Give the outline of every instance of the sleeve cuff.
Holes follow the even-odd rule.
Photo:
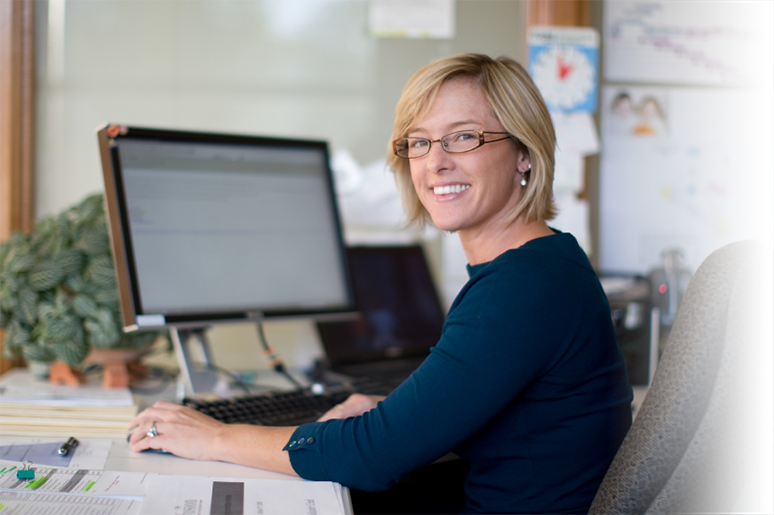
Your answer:
[[[296,429],[288,442],[282,449],[288,452],[291,464],[295,472],[301,477],[305,479],[321,481],[330,481],[323,464],[321,448],[322,441],[321,436],[322,430],[325,423],[308,423],[300,426]]]

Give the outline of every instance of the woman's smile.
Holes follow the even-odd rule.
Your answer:
[[[455,199],[460,197],[459,194],[463,193],[471,187],[470,184],[465,184],[458,183],[452,184],[436,185],[432,187],[433,192],[437,201],[446,201]]]

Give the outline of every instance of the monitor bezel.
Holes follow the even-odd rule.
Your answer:
[[[340,215],[337,202],[327,142],[319,140],[289,138],[140,127],[115,124],[104,124],[97,129],[97,134],[105,187],[105,208],[118,289],[124,331],[203,327],[215,324],[257,322],[267,319],[302,318],[317,320],[338,319],[352,317],[356,312],[355,300],[348,265]],[[346,286],[346,301],[340,305],[305,309],[280,309],[257,306],[249,309],[233,311],[207,311],[160,315],[156,313],[145,313],[142,306],[133,251],[132,240],[120,156],[115,142],[116,138],[125,138],[177,142],[202,142],[219,144],[252,145],[292,148],[313,148],[323,153],[326,170],[325,177],[337,242],[339,261]]]

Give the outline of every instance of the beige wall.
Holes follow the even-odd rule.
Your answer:
[[[367,2],[362,0],[164,1],[126,0],[52,0],[40,4],[38,15],[38,95],[36,217],[56,212],[103,188],[93,128],[105,122],[162,127],[328,139],[333,149],[348,149],[362,164],[383,157],[391,129],[393,108],[407,78],[422,65],[439,56],[470,51],[521,58],[524,54],[522,1],[461,0],[457,2],[457,34],[453,40],[407,40],[370,38],[367,33]]]

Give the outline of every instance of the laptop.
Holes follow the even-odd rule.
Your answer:
[[[326,356],[324,367],[328,370],[356,378],[366,378],[393,388],[405,380],[421,363],[439,340],[446,312],[441,304],[421,245],[403,246],[361,246],[347,248],[347,256],[355,298],[359,313],[357,318],[344,321],[321,321],[316,324]]]

